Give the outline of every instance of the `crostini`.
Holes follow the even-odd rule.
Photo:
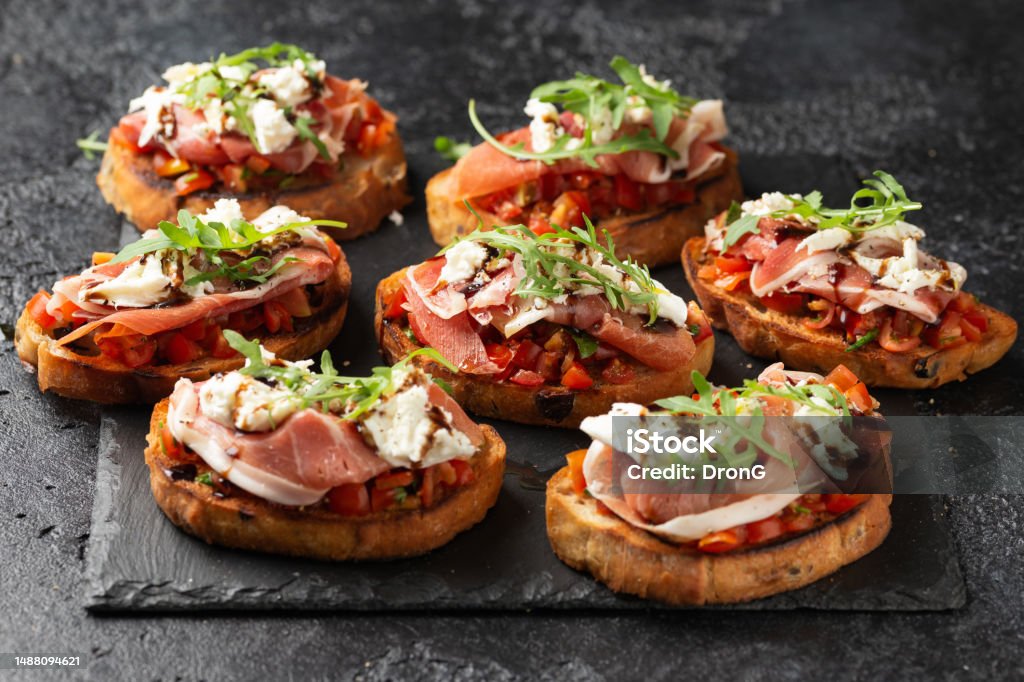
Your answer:
[[[652,278],[646,267],[614,256],[614,242],[602,243],[589,219],[586,228],[553,228],[540,236],[523,225],[475,231],[426,262],[402,270],[381,281],[377,288],[375,324],[380,347],[388,362],[395,362],[421,346],[432,346],[459,371],[437,365],[428,356],[415,359],[451,385],[457,402],[475,414],[532,424],[576,427],[584,417],[602,413],[617,401],[647,401],[691,390],[691,370],[708,371],[715,343],[708,320],[694,303],[687,304]]]
[[[691,415],[740,415],[812,416],[830,419],[843,415],[876,416],[876,403],[855,376],[842,366],[825,376],[785,371],[780,362],[766,369],[758,380],[733,389],[717,389],[698,379],[698,394],[658,401],[656,410],[633,404],[618,404],[610,414],[584,421],[581,428],[594,439],[589,449],[568,454],[568,463],[548,481],[546,495],[546,528],[554,553],[572,568],[588,572],[615,591],[678,605],[718,604],[743,602],[803,587],[866,555],[880,545],[890,531],[890,493],[802,493],[758,492],[758,481],[746,493],[740,485],[728,494],[653,492],[626,494],[628,483],[614,481],[613,457],[630,457],[612,448],[611,421],[616,416]],[[892,473],[885,446],[881,485],[870,490],[888,490]],[[759,446],[757,462],[771,460]]]
[[[533,120],[525,127],[494,137],[480,123],[471,100],[469,110],[471,121],[485,141],[470,150],[453,166],[430,179],[426,189],[429,224],[435,242],[443,246],[475,229],[477,211],[488,225],[526,224],[537,233],[547,231],[551,224],[582,227],[585,213],[614,238],[618,256],[652,266],[673,262],[686,239],[699,235],[704,222],[742,196],[736,153],[719,142],[728,133],[721,100],[697,100],[682,95],[622,57],[614,57],[611,66],[623,82],[617,84],[583,73],[570,80],[544,83],[533,90],[524,111]]]
[[[344,223],[309,219],[284,206],[273,207],[247,223],[237,199],[222,199],[199,217],[180,211],[177,224],[165,221],[119,253],[94,253],[92,267],[54,283],[52,292],[40,291],[29,301],[17,323],[15,341],[20,359],[37,374],[40,390],[102,403],[153,403],[168,395],[180,376],[198,381],[241,366],[244,359],[224,340],[224,329],[262,338],[268,349],[286,359],[301,359],[324,349],[340,330],[346,314],[351,286],[351,273],[343,252],[319,226],[344,227]]]
[[[1017,335],[1017,322],[961,290],[967,273],[960,265],[933,257],[918,249],[925,231],[902,220],[907,212],[921,208],[890,175],[878,170],[853,197],[849,208],[824,208],[819,192],[803,196],[768,192],[758,199],[737,204],[705,225],[706,237],[689,240],[681,255],[687,279],[715,326],[730,332],[745,351],[757,356],[782,360],[792,368],[824,372],[844,363],[869,386],[918,389],[936,387],[992,366],[1010,349]]]
[[[481,521],[500,493],[505,464],[505,444],[492,428],[475,424],[430,376],[406,360],[362,378],[339,376],[325,350],[319,374],[309,369],[312,361],[288,362],[228,330],[227,342],[246,357],[246,367],[199,382],[181,378],[170,397],[155,406],[145,454],[155,501],[174,524],[209,543],[251,550],[330,560],[388,559],[422,554],[449,542],[454,536]]]
[[[330,232],[337,240],[353,239],[376,228],[382,219],[408,203],[406,163],[394,116],[366,93],[366,83],[356,79],[346,81],[327,73],[325,63],[299,47],[277,43],[197,64],[185,63],[170,67],[163,74],[167,85],[153,85],[129,104],[129,111],[111,131],[97,181],[104,198],[143,232],[163,220],[172,220],[181,208],[197,215],[213,205],[218,198],[236,198],[249,220],[274,205],[282,204],[312,218],[347,221],[348,230]]]

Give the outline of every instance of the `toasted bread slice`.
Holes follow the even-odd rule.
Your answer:
[[[212,544],[258,551],[328,560],[365,560],[407,557],[426,553],[449,542],[459,533],[480,522],[495,503],[502,485],[506,452],[505,444],[493,428],[483,425],[484,445],[470,461],[476,478],[474,482],[461,487],[429,509],[389,510],[360,517],[343,516],[322,508],[300,508],[278,505],[233,487],[229,496],[215,496],[215,488],[190,480],[175,480],[174,468],[181,463],[166,456],[161,447],[160,428],[167,418],[168,399],[155,405],[145,455],[150,471],[151,488],[157,503],[171,521],[185,531]]]
[[[697,272],[706,261],[703,238],[694,238],[687,243],[682,252],[682,261],[687,279],[713,325],[732,334],[741,348],[752,355],[782,361],[789,368],[826,374],[838,365],[843,363],[868,386],[915,389],[934,388],[955,380],[961,380],[996,363],[1012,347],[1017,335],[1017,323],[1007,315],[988,306],[979,306],[989,320],[989,327],[981,340],[945,350],[938,350],[924,344],[908,352],[891,353],[874,344],[847,353],[848,344],[841,333],[832,329],[816,330],[806,328],[799,318],[767,309],[751,294],[726,291],[699,277]]]
[[[334,181],[326,182],[301,177],[286,189],[265,192],[231,193],[218,186],[180,197],[175,194],[173,179],[159,177],[153,170],[150,154],[137,154],[125,145],[112,141],[103,157],[97,183],[105,200],[142,231],[155,228],[160,221],[174,219],[181,208],[195,215],[203,213],[219,198],[236,198],[248,220],[276,205],[283,204],[311,219],[328,219],[346,222],[348,226],[343,229],[323,227],[335,240],[351,240],[376,229],[384,218],[412,201],[407,191],[407,168],[401,140],[396,132],[390,140],[371,156],[363,158],[356,154],[345,155],[344,166]]]
[[[597,224],[598,231],[607,230],[616,244],[616,255],[621,258],[630,256],[641,263],[654,266],[676,262],[680,250],[687,239],[703,234],[703,227],[709,219],[727,209],[733,200],[741,200],[743,195],[736,152],[726,147],[726,160],[699,180],[694,203],[674,208],[621,215],[600,220]],[[450,168],[434,176],[427,184],[426,195],[429,225],[434,242],[442,246],[477,229],[479,222],[462,201],[453,200],[450,188],[452,172]],[[485,211],[478,211],[485,227],[508,224],[495,214]]]
[[[569,469],[565,466],[548,481],[546,495],[546,519],[548,536],[555,554],[569,566],[589,573],[613,590],[677,605],[723,604],[744,602],[799,588],[821,579],[878,548],[891,528],[890,495],[873,495],[863,504],[833,521],[775,543],[722,554],[709,554],[667,542],[614,516],[600,513],[594,498],[576,493],[573,489]]]
[[[697,345],[696,354],[688,364],[669,371],[659,371],[638,363],[634,365],[635,381],[625,384],[595,383],[592,388],[581,391],[549,386],[536,388],[517,385],[506,381],[498,383],[485,377],[453,372],[426,357],[416,357],[414,362],[450,385],[455,399],[464,408],[478,415],[529,424],[577,428],[584,417],[607,413],[615,402],[632,402],[647,404],[664,397],[693,392],[691,373],[694,369],[706,375],[711,366],[715,340],[710,336]],[[383,316],[388,302],[401,287],[407,267],[381,281],[376,290],[375,317],[376,334],[383,356],[388,363],[393,364],[421,346],[407,335],[401,327]]]
[[[83,355],[68,347],[58,345],[56,339],[33,320],[26,307],[16,324],[15,345],[20,358],[27,367],[36,372],[40,389],[66,397],[108,404],[140,404],[153,403],[169,395],[178,379],[182,377],[202,381],[217,373],[240,368],[245,360],[240,356],[228,359],[204,358],[182,365],[161,365],[132,369],[101,354]],[[294,318],[294,332],[267,336],[261,340],[265,348],[288,360],[304,359],[324,349],[340,331],[346,314],[351,288],[351,271],[342,252],[334,272],[320,287],[319,301],[310,317]]]

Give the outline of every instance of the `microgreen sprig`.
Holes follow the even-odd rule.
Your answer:
[[[452,138],[441,136],[435,138],[434,145],[435,151],[450,163],[455,163],[464,156],[472,149],[472,145],[466,142],[460,142]]]
[[[98,140],[99,132],[94,130],[87,137],[76,140],[76,145],[82,152],[86,159],[91,160],[95,159],[95,152],[106,152],[109,143]]]
[[[538,236],[523,224],[484,230],[479,228],[464,238],[496,249],[501,252],[521,255],[526,273],[514,293],[521,297],[537,297],[550,300],[571,292],[566,290],[566,284],[573,283],[600,288],[613,309],[627,310],[634,306],[647,306],[649,313],[649,323],[654,324],[658,314],[658,293],[662,293],[655,284],[647,267],[630,259],[622,260],[615,256],[614,241],[609,233],[604,232],[605,244],[599,240],[596,229],[588,217],[584,216],[586,228],[574,227],[567,229],[552,224],[552,231]],[[613,280],[604,272],[573,257],[578,247],[600,254],[602,260],[623,273],[636,287],[631,287]],[[439,256],[451,248],[454,243],[441,250]]]
[[[923,205],[919,202],[909,199],[903,186],[891,175],[881,170],[875,170],[872,177],[861,181],[865,186],[852,195],[849,209],[822,207],[822,193],[816,190],[804,197],[786,196],[793,204],[793,208],[775,211],[765,216],[743,215],[739,205],[734,201],[726,216],[727,231],[723,242],[726,247],[733,245],[745,234],[759,232],[758,225],[761,217],[783,218],[794,215],[804,218],[807,224],[819,230],[839,227],[854,233],[862,233],[893,224],[902,219],[907,212],[921,209]]]
[[[224,330],[224,337],[230,345],[247,359],[246,365],[238,372],[258,379],[272,381],[289,392],[302,408],[315,407],[327,412],[335,400],[346,406],[342,418],[354,420],[366,412],[386,394],[398,388],[394,383],[395,371],[405,369],[415,357],[424,356],[452,371],[458,369],[432,348],[422,348],[415,350],[391,367],[375,367],[369,377],[347,377],[338,374],[329,351],[324,351],[321,357],[319,373],[291,364],[269,364],[265,361],[259,342],[248,340],[233,330]]]
[[[526,151],[522,143],[510,147],[497,140],[483,125],[477,116],[474,100],[470,100],[468,110],[470,119],[475,129],[488,143],[508,155],[521,160],[539,160],[549,164],[561,159],[579,158],[592,167],[597,167],[596,157],[601,154],[617,154],[629,151],[650,151],[676,159],[680,154],[665,143],[673,118],[686,115],[698,100],[683,96],[665,85],[650,83],[638,67],[623,57],[615,56],[610,65],[623,83],[619,84],[580,72],[572,79],[550,82],[538,86],[531,92],[531,98],[558,106],[583,118],[585,125],[582,139],[565,134],[555,140],[551,148],[543,152]],[[651,111],[654,132],[644,128],[634,133],[624,134],[606,143],[598,144],[593,143],[594,121],[600,116],[610,115],[612,130],[619,130],[628,109],[647,108]]]
[[[184,283],[188,286],[225,276],[233,281],[252,281],[262,284],[286,264],[297,260],[293,258],[282,258],[270,268],[261,272],[256,266],[271,259],[259,253],[234,264],[226,263],[221,254],[227,252],[243,254],[267,239],[281,233],[292,232],[308,227],[321,226],[346,227],[346,223],[329,220],[311,220],[286,224],[263,232],[252,223],[242,220],[233,220],[229,227],[218,221],[207,222],[183,209],[178,212],[178,224],[162,220],[157,227],[161,235],[141,239],[123,248],[110,262],[119,263],[147,254],[167,249],[181,252],[186,258],[201,251],[214,268],[195,275]]]

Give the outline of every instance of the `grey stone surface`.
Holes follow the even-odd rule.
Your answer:
[[[532,84],[580,68],[595,70],[620,51],[695,94],[724,97],[749,194],[776,187],[793,192],[818,186],[834,197],[850,192],[857,177],[879,166],[891,170],[929,206],[919,221],[929,228],[931,249],[969,267],[971,289],[1020,318],[1024,308],[1020,258],[1022,145],[1019,127],[1024,68],[1018,44],[1024,9],[1020,2],[853,2],[551,3],[335,3],[39,2],[7,0],[0,9],[0,190],[0,321],[9,326],[31,292],[80,267],[87,252],[116,246],[119,222],[104,205],[91,180],[96,165],[78,156],[73,139],[113,123],[130,97],[155,79],[164,65],[276,39],[300,42],[323,55],[338,73],[366,77],[381,100],[400,114],[418,200],[404,229],[431,252],[423,234],[421,186],[442,164],[429,150],[435,133],[470,137],[463,102],[475,95],[485,120],[496,128],[519,120],[518,109]],[[0,347],[0,544],[3,548],[0,651],[81,652],[84,666],[70,676],[95,679],[541,678],[727,676],[747,679],[1020,677],[1024,604],[1024,503],[1017,497],[954,498],[948,503],[970,590],[965,610],[938,614],[732,613],[540,614],[92,617],[82,609],[84,552],[92,504],[99,410],[39,394],[6,340]],[[997,368],[964,384],[929,393],[884,396],[892,412],[1020,414],[1024,405],[1021,344]],[[720,380],[751,371],[729,353],[713,370]],[[361,302],[352,321],[367,315],[369,302]]]

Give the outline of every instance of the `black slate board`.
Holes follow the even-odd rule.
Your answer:
[[[145,413],[132,409],[106,410],[101,434],[96,493],[87,569],[88,607],[94,611],[169,611],[279,609],[321,610],[564,609],[642,609],[657,605],[614,593],[556,560],[545,535],[543,482],[548,474],[521,459],[533,452],[562,452],[573,447],[579,436],[571,431],[536,430],[499,424],[518,463],[512,463],[499,501],[482,523],[430,555],[402,561],[341,564],[276,557],[209,546],[181,532],[164,517],[149,493],[148,470],[141,455],[148,421]],[[893,505],[894,530],[880,549],[832,577],[804,589],[739,607],[754,609],[904,610],[923,611],[957,608],[965,604],[966,590],[938,497],[898,495]]]

